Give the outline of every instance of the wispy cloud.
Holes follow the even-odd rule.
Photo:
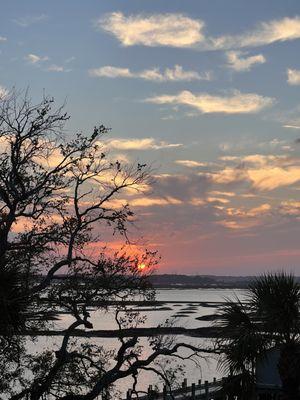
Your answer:
[[[0,36],[0,42],[4,42],[7,41],[7,38],[3,36]]]
[[[300,85],[300,70],[292,69],[287,69],[287,80],[288,84],[293,85]]]
[[[68,64],[76,60],[76,57],[74,56],[72,56],[68,58],[65,60],[66,65],[67,64]]]
[[[272,209],[271,205],[267,203],[263,203],[255,207],[247,208],[243,206],[239,207],[232,207],[224,208],[223,216],[226,218],[216,223],[227,228],[235,230],[245,229],[249,229],[255,227],[259,225],[266,224],[267,219],[272,215]]]
[[[147,69],[137,72],[133,72],[128,68],[123,68],[111,66],[106,66],[88,70],[90,77],[122,78],[137,78],[156,82],[179,81],[206,80],[212,80],[212,75],[209,71],[202,74],[195,71],[188,70],[184,70],[182,66],[176,65],[172,68],[166,68],[163,72],[158,68]]]
[[[101,28],[112,34],[125,46],[139,45],[152,46],[191,47],[205,39],[202,33],[204,24],[202,21],[193,19],[180,14],[159,14],[147,16],[140,15],[126,16],[120,12],[114,12],[96,21],[96,27]]]
[[[158,104],[165,104],[184,105],[196,109],[202,113],[244,114],[251,113],[256,113],[267,107],[271,106],[274,102],[274,98],[266,97],[253,93],[242,93],[237,90],[226,96],[220,96],[204,93],[194,94],[189,91],[183,91],[175,95],[171,95],[165,94],[148,98],[144,101],[151,103]]]
[[[282,126],[284,127],[282,128],[292,129],[296,129],[296,130],[300,129],[300,126],[296,125],[291,125],[287,124]]]
[[[103,29],[117,38],[123,46],[143,45],[148,46],[191,47],[201,50],[225,50],[241,48],[254,47],[271,44],[277,42],[283,42],[300,38],[300,16],[290,17],[260,23],[255,27],[247,32],[233,35],[227,34],[221,35],[217,37],[205,36],[203,31],[205,23],[201,20],[188,17],[185,15],[177,13],[144,15],[134,15],[126,16],[121,12],[114,12],[107,15],[103,18],[98,19],[95,24],[97,28]]]
[[[13,19],[13,22],[22,27],[25,28],[29,27],[29,26],[43,21],[47,19],[49,17],[45,14],[42,14],[38,15],[29,15]]]
[[[292,200],[289,200],[281,202],[280,206],[279,211],[281,214],[295,217],[296,216],[300,216],[300,202],[298,201]]]
[[[176,160],[175,162],[176,164],[184,166],[190,168],[202,167],[207,166],[207,163],[200,162],[192,160]]]
[[[228,67],[238,72],[249,71],[254,65],[258,64],[262,64],[266,62],[266,61],[265,57],[261,54],[259,54],[251,56],[247,56],[248,53],[239,51],[230,51],[226,53],[227,63],[228,61]]]
[[[212,191],[208,193],[210,194],[209,195],[214,196],[229,197],[233,197],[237,195],[233,192],[216,191]]]
[[[24,59],[30,64],[36,66],[48,72],[69,72],[72,70],[69,68],[67,68],[63,65],[51,64],[47,63],[45,63],[51,59],[47,56],[42,56],[34,54],[29,54],[24,57]]]
[[[50,72],[70,72],[71,70],[72,69],[67,69],[63,66],[61,65],[53,64],[48,67],[47,68],[46,70]]]
[[[162,206],[173,205],[178,205],[182,204],[182,200],[172,197],[168,196],[164,198],[152,198],[150,197],[138,198],[131,200],[131,204],[132,206],[141,207]]]
[[[271,115],[272,119],[279,122],[282,126],[283,128],[294,129],[298,129],[299,126],[300,128],[300,104],[298,104],[293,107],[286,108],[280,111],[277,110],[273,115]]]
[[[35,65],[37,65],[45,61],[48,61],[49,59],[49,57],[47,56],[41,56],[34,54],[29,54],[25,56],[25,60],[30,64]]]
[[[216,49],[220,49],[241,48],[262,46],[278,42],[283,42],[298,39],[300,38],[300,16],[296,16],[291,18],[288,17],[276,20],[272,20],[267,22],[260,22],[254,29],[239,35],[226,35],[210,39],[211,42],[210,47]]]
[[[262,221],[258,219],[250,219],[242,220],[241,221],[240,216],[238,220],[222,220],[217,222],[217,224],[229,229],[234,230],[248,230],[252,228],[256,227],[262,223]]]
[[[127,68],[123,68],[110,66],[105,66],[99,68],[91,69],[88,71],[90,76],[93,77],[97,77],[116,78],[132,78],[133,76],[132,72]]]
[[[120,150],[158,150],[164,148],[169,148],[180,147],[183,145],[179,143],[169,143],[162,141],[158,141],[153,138],[141,138],[143,139],[132,138],[124,139],[120,138],[118,139],[114,139],[109,141],[109,147],[113,149]]]

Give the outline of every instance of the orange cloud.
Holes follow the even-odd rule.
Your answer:
[[[300,166],[296,166],[283,169],[285,168],[275,167],[269,167],[257,169],[251,169],[247,170],[249,178],[252,183],[253,187],[260,190],[265,190],[269,191],[275,189],[279,187],[286,186],[296,183],[300,180]]]
[[[280,187],[292,185],[300,180],[300,169],[299,160],[285,156],[265,155],[255,154],[242,157],[223,157],[223,161],[237,161],[238,163],[236,168],[232,167],[226,167],[222,170],[217,171],[206,174],[214,184],[230,184],[244,181],[250,183],[253,188],[262,191],[270,191]]]

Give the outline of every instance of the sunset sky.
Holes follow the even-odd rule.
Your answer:
[[[132,231],[133,237],[141,235],[148,247],[158,250],[162,257],[160,272],[172,273],[252,275],[259,272],[284,269],[300,275],[300,0],[164,0],[49,0],[1,1],[0,50],[0,89],[30,87],[32,97],[37,98],[45,92],[54,96],[58,103],[64,102],[72,118],[67,127],[69,135],[78,130],[90,132],[95,124],[102,123],[112,128],[108,139],[112,156],[126,163],[137,161],[151,164],[156,180],[146,194],[130,195],[130,201],[139,219]]]

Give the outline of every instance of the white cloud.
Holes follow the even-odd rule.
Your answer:
[[[256,64],[262,64],[266,62],[266,61],[265,57],[261,54],[256,55],[252,56],[246,56],[247,54],[246,52],[236,51],[230,51],[226,53],[226,55],[228,63],[228,67],[236,71],[240,72],[244,71],[248,71]]]
[[[125,46],[139,45],[152,46],[190,47],[200,42],[204,39],[202,32],[204,24],[202,21],[193,19],[180,14],[159,14],[147,16],[138,15],[126,17],[122,12],[114,12],[96,21],[96,26],[103,29],[112,34]]]
[[[50,60],[51,59],[47,56],[42,56],[34,54],[29,54],[24,57],[24,58],[29,64],[34,65],[40,68],[44,67],[43,68],[44,71],[55,72],[70,72],[71,70],[72,69],[67,69],[62,65],[53,64],[49,65],[45,65],[45,62]]]
[[[162,116],[160,119],[165,121],[172,120],[176,119],[174,115],[165,115],[167,116]]]
[[[202,167],[207,166],[207,163],[199,162],[191,160],[176,160],[175,163],[189,168]]]
[[[261,111],[265,107],[271,106],[274,102],[273,98],[266,97],[253,93],[242,93],[238,91],[234,91],[232,94],[225,96],[221,96],[211,95],[206,93],[194,94],[189,91],[183,91],[175,95],[169,95],[165,94],[149,98],[144,101],[157,104],[172,104],[176,105],[180,104],[194,108],[198,110],[202,113],[218,113],[231,114],[254,113]]]
[[[287,69],[287,80],[288,84],[293,85],[300,85],[300,70],[291,69]]]
[[[227,161],[231,162],[239,160],[239,157],[237,156],[221,156],[219,159],[222,161]],[[223,147],[222,145],[222,147],[221,150]]]
[[[66,65],[67,64],[72,62],[77,59],[76,58],[75,56],[72,56],[68,58],[65,60]]]
[[[63,66],[55,65],[57,64],[54,64],[50,65],[47,69],[47,71],[54,72],[69,72],[70,70],[71,69],[66,70]]]
[[[29,63],[35,65],[33,64],[38,64],[45,61],[49,60],[49,57],[45,56],[41,56],[33,54],[27,54],[29,55],[25,56],[25,60]]]
[[[106,66],[94,69],[89,69],[89,75],[92,77],[123,78],[138,78],[156,82],[177,81],[207,80],[211,80],[212,76],[210,72],[206,72],[202,74],[197,73],[199,72],[188,70],[184,70],[182,66],[176,65],[172,68],[167,68],[161,72],[159,68],[155,68],[143,70],[139,72],[133,72],[126,68],[122,68],[110,66]]]
[[[295,125],[291,125],[287,124],[282,126],[284,127],[282,128],[295,129],[297,130],[300,129],[300,126]]]
[[[281,42],[298,39],[300,38],[300,17],[296,16],[292,18],[287,17],[280,19],[266,22],[262,22],[253,30],[240,35],[225,35],[211,40],[210,47],[216,49],[223,49],[238,48],[253,47],[271,44],[277,42]]]
[[[136,15],[126,16],[120,12],[114,12],[101,19],[96,20],[96,27],[103,29],[115,36],[124,46],[142,45],[148,46],[192,47],[201,50],[227,50],[231,49],[253,47],[271,44],[272,43],[298,39],[300,38],[300,16],[290,17],[259,23],[256,27],[249,31],[244,33],[233,35],[221,35],[217,37],[204,36],[203,29],[205,24],[202,20],[190,18],[182,14],[170,14]]]
[[[188,70],[184,70],[182,66],[178,65],[175,65],[174,68],[167,68],[161,73],[158,68],[143,71],[139,74],[141,78],[156,81],[182,81],[203,80],[211,80],[212,76],[210,72],[206,72],[202,74],[197,73],[199,72]]]
[[[118,138],[120,139],[114,139],[109,141],[109,148],[120,150],[156,150],[164,148],[168,148],[179,147],[183,145],[179,143],[167,143],[163,141],[157,141],[153,138],[146,138],[140,139],[134,138],[124,139]]]
[[[7,38],[2,36],[0,36],[0,42],[8,41],[7,40]]]
[[[15,19],[13,19],[13,22],[20,26],[24,28],[26,28],[33,24],[41,22],[48,18],[46,14],[41,14],[39,15],[30,15],[22,17]]]
[[[126,77],[132,77],[132,74],[128,68],[122,68],[110,66],[106,66],[98,68],[89,70],[89,75],[92,77],[105,77],[109,78]]]

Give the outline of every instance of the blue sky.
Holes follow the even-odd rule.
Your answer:
[[[248,274],[284,268],[300,274],[299,256],[300,176],[299,144],[295,143],[300,134],[300,1],[265,1],[222,0],[122,1],[46,1],[29,0],[2,3],[0,38],[0,84],[2,88],[29,86],[33,97],[37,98],[45,91],[55,97],[58,102],[66,101],[71,120],[68,126],[69,134],[77,130],[89,131],[98,122],[113,128],[110,139],[113,153],[125,162],[138,160],[152,163],[155,169],[156,183],[142,200],[131,199],[140,217],[139,226],[150,247],[157,247],[163,258],[161,270],[169,272]]]

